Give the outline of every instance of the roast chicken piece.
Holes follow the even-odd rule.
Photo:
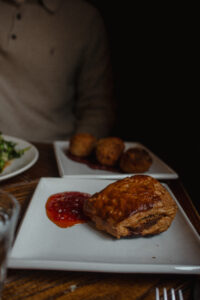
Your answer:
[[[140,236],[155,235],[167,230],[171,224],[176,214],[177,206],[170,194],[157,180],[152,177],[144,175],[135,175],[115,182],[109,185],[101,191],[95,194],[87,200],[84,205],[84,212],[95,224],[97,229],[105,231],[117,238],[132,236]]]

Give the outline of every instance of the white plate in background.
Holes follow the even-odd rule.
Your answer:
[[[80,224],[67,228],[60,228],[50,221],[46,215],[45,206],[47,200],[49,196],[55,193],[67,191],[78,191],[92,194],[99,191],[114,181],[106,179],[99,180],[70,178],[42,178],[37,187],[28,208],[19,230],[10,256],[9,263],[9,268],[63,270],[129,273],[167,273],[190,274],[200,274],[200,239],[198,234],[178,203],[177,204],[179,208],[176,216],[172,223],[171,227],[165,232],[151,237],[123,238],[118,240],[107,234],[99,231],[89,225],[89,223]],[[169,191],[176,202],[175,197],[166,185],[164,185]]]
[[[14,160],[10,161],[8,166],[0,173],[0,181],[13,177],[25,171],[34,165],[38,159],[39,155],[39,153],[36,147],[30,143],[24,140],[18,138],[5,135],[2,135],[2,136],[4,140],[13,142],[17,144],[16,147],[17,150],[22,149],[29,147],[31,148],[25,152],[20,158],[12,159]]]
[[[58,167],[59,173],[61,177],[68,176],[79,176],[79,178],[92,178],[96,177],[101,178],[108,178],[117,179],[122,178],[136,174],[131,174],[119,173],[103,170],[93,169],[83,163],[76,162],[72,160],[66,155],[69,145],[69,141],[55,141],[54,144],[54,149]],[[137,143],[125,142],[125,149],[132,147],[140,147],[148,151],[152,158],[153,162],[148,171],[144,173],[139,173],[142,174],[149,175],[155,178],[160,179],[174,179],[178,178],[177,173],[147,148],[141,144]]]

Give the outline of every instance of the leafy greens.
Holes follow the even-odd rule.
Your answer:
[[[28,147],[23,149],[17,150],[15,149],[16,145],[18,144],[11,141],[8,141],[4,139],[1,133],[0,134],[0,173],[2,172],[7,163],[11,160],[16,158],[20,158],[24,153],[24,152],[30,148],[31,147]]]

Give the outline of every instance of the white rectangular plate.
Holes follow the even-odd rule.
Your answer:
[[[80,178],[93,178],[95,177],[102,178],[116,179],[123,178],[134,174],[127,174],[112,172],[110,171],[93,169],[85,164],[73,161],[67,157],[66,153],[68,149],[69,145],[69,141],[55,141],[54,144],[54,149],[58,167],[59,173],[61,177],[68,176],[77,176]],[[155,178],[160,179],[173,179],[178,178],[177,173],[173,170],[147,148],[141,144],[137,143],[125,142],[125,149],[132,147],[140,147],[148,151],[152,158],[153,162],[149,170],[143,174],[149,175]]]
[[[28,208],[14,244],[9,261],[9,268],[21,268],[44,269],[86,271],[140,273],[171,273],[194,274],[200,274],[200,240],[199,236],[180,206],[176,216],[170,228],[162,234],[146,238],[127,238],[118,240],[103,232],[98,231],[86,223],[77,225],[67,228],[60,228],[50,221],[46,215],[45,206],[48,197],[54,193],[68,191],[77,191],[90,193],[92,194],[99,191],[106,186],[115,181],[111,180],[102,180],[63,178],[42,178],[38,185]],[[170,192],[175,200],[176,200],[172,193]]]

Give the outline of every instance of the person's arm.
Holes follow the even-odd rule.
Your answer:
[[[85,50],[77,82],[77,103],[76,107],[77,123],[76,132],[87,132],[93,134],[97,137],[102,137],[110,134],[114,121],[115,115],[114,110],[113,91],[113,87],[111,66],[109,49],[107,37],[103,22],[99,14],[97,13],[93,20],[89,29],[87,47]]]

